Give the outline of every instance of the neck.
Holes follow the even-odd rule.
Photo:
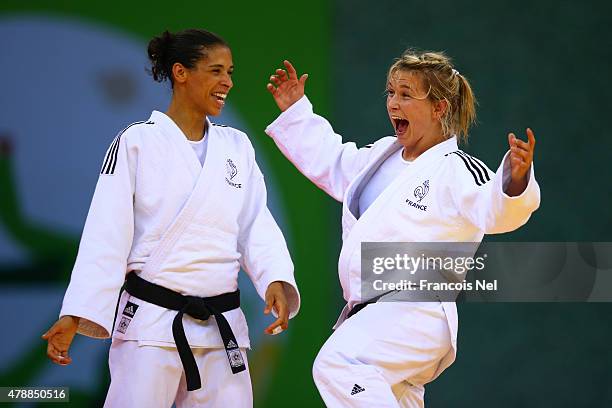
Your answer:
[[[433,140],[428,143],[417,143],[414,145],[404,145],[402,156],[406,161],[412,161],[418,158],[419,156],[432,147],[444,141],[444,139],[440,139],[436,140]]]
[[[205,131],[206,123],[206,116],[183,103],[176,97],[173,98],[168,109],[165,113],[174,121],[184,134],[187,139],[193,141],[198,141],[202,139]]]
[[[448,138],[443,135],[441,128],[436,128],[434,131],[415,140],[410,138],[406,144],[402,143],[404,147],[402,154],[403,158],[408,161],[413,161],[430,148],[448,139]]]

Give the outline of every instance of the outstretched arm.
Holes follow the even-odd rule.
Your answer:
[[[305,81],[308,77],[306,73],[298,79],[297,73],[291,62],[284,60],[286,71],[278,68],[271,77],[267,87],[282,112],[278,118],[266,128],[266,133],[272,137],[283,154],[296,166],[299,171],[336,200],[342,201],[345,191],[349,184],[364,167],[374,149],[366,148],[358,149],[354,142],[343,143],[341,136],[335,133],[332,127],[326,119],[314,113],[311,105],[304,92]]]

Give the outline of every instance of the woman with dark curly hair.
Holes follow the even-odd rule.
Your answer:
[[[204,30],[190,29],[173,34],[166,32],[150,41],[148,51],[153,79],[157,81],[169,80],[172,85],[172,99],[165,113],[154,111],[148,120],[131,124],[115,138],[106,154],[81,240],[79,251],[58,321],[42,337],[48,341],[47,354],[52,361],[63,365],[71,363],[68,350],[76,332],[96,338],[113,337],[109,360],[111,380],[105,407],[182,407],[252,407],[252,392],[246,356],[249,341],[246,320],[241,310],[237,276],[242,265],[266,304],[264,313],[272,312],[279,317],[265,330],[269,335],[287,329],[288,319],[298,313],[299,295],[293,276],[293,266],[282,234],[266,205],[266,192],[263,177],[255,161],[254,150],[246,134],[236,129],[212,123],[208,117],[220,114],[233,83],[232,74],[234,69],[230,47],[219,36]]]

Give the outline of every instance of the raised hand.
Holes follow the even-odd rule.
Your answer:
[[[270,83],[267,84],[267,89],[272,95],[279,108],[283,112],[300,99],[305,93],[305,84],[308,74],[304,74],[298,79],[296,70],[288,60],[284,60],[286,71],[282,69],[277,69],[275,75],[270,76]]]
[[[54,363],[61,365],[66,365],[71,363],[72,361],[68,354],[68,350],[77,331],[79,321],[79,317],[69,316],[62,316],[46,333],[42,335],[43,340],[48,340],[47,355]]]
[[[275,281],[269,285],[266,291],[265,298],[266,306],[264,310],[264,314],[269,314],[273,308],[278,317],[277,320],[267,327],[264,332],[268,334],[277,334],[287,329],[289,317],[289,309],[282,281]]]
[[[511,196],[516,196],[521,194],[526,188],[528,181],[527,174],[529,171],[533,161],[533,155],[535,147],[535,137],[533,131],[529,128],[526,129],[528,140],[527,142],[518,139],[513,133],[509,133],[508,139],[510,150],[511,180],[506,190],[506,193]]]

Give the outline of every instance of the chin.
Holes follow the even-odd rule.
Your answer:
[[[400,142],[409,140],[410,138],[407,134],[399,135],[398,136],[396,131],[396,136],[398,141],[400,141]]]
[[[212,108],[214,109],[209,109],[206,111],[206,115],[209,116],[217,116],[221,114],[222,110],[223,109],[217,108]]]
[[[397,136],[397,141],[402,145],[405,147],[409,147],[414,144],[414,140],[412,139],[410,135],[407,135],[405,134],[401,136]]]

